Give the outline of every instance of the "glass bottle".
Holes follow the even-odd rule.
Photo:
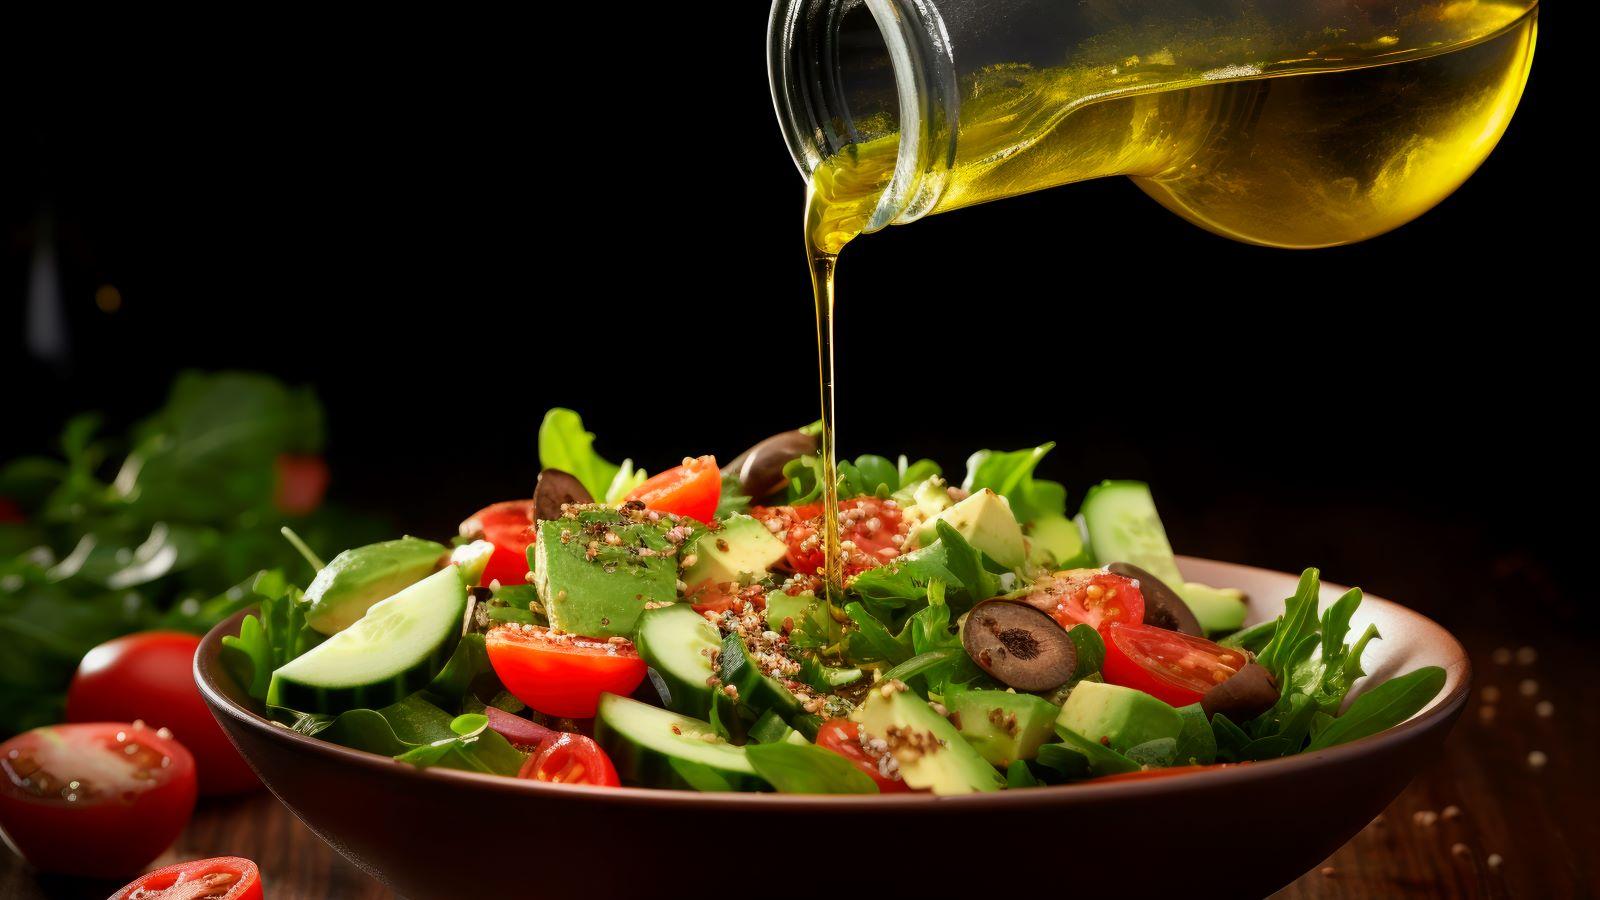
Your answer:
[[[1509,123],[1532,63],[1538,0],[775,0],[769,26],[769,69],[777,113],[793,157],[822,202],[810,239],[833,253],[854,235],[952,209],[1094,177],[1126,175],[1162,204],[1200,226],[1239,240],[1281,247],[1320,247],[1362,240],[1406,223],[1448,196],[1486,158]]]

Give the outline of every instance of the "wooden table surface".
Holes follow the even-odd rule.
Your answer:
[[[1551,627],[1551,609],[1560,624],[1563,606],[1536,563],[1514,557],[1487,557],[1449,593],[1448,606],[1416,604],[1452,628],[1469,648],[1475,668],[1474,695],[1440,759],[1421,773],[1388,810],[1330,858],[1276,895],[1283,898],[1402,897],[1562,898],[1600,896],[1594,857],[1600,850],[1600,780],[1596,777],[1595,748],[1600,745],[1600,688],[1594,678],[1593,639],[1582,626],[1588,613],[1578,613],[1573,627]],[[263,870],[268,896],[277,900],[391,897],[390,892],[333,852],[268,794],[203,803],[183,839],[156,864],[217,855],[240,855],[255,859]],[[0,899],[103,898],[116,886],[38,877],[9,852],[0,849]],[[1375,593],[1396,598],[1427,597],[1424,584],[1399,576],[1387,584],[1366,584]],[[1215,873],[1196,873],[1201,880],[1222,877]]]

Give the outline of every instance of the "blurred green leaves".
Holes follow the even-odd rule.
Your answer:
[[[0,464],[0,494],[21,511],[21,521],[0,522],[0,643],[0,737],[59,719],[64,689],[82,655],[96,644],[130,631],[162,627],[199,632],[252,601],[249,586],[258,570],[278,568],[300,581],[311,573],[277,530],[289,522],[314,546],[327,554],[382,534],[382,524],[323,507],[304,517],[285,513],[277,508],[281,458],[319,454],[324,440],[323,412],[314,395],[258,373],[189,373],[178,376],[164,405],[121,437],[104,435],[97,414],[74,415],[63,427],[57,456],[24,457]]]

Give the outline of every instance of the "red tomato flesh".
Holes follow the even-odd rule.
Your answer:
[[[592,739],[581,734],[557,733],[543,741],[535,754],[530,757],[519,773],[519,777],[550,783],[577,784],[614,787],[620,786],[620,780],[610,759]]]
[[[1113,622],[1103,631],[1106,647],[1103,675],[1109,683],[1141,690],[1176,707],[1199,702],[1205,692],[1224,681],[1245,665],[1246,657],[1242,651],[1223,647],[1205,639],[1143,624],[1134,625]]]
[[[69,722],[144,721],[152,727],[165,727],[194,756],[201,792],[211,796],[258,789],[259,780],[222,731],[201,698],[193,676],[193,662],[200,638],[180,632],[141,632],[114,639],[86,653],[71,683],[67,695],[66,717]]]
[[[506,689],[534,710],[557,717],[593,718],[600,694],[607,692],[626,696],[632,693],[645,677],[647,666],[629,641],[614,642],[558,633],[537,626],[501,625],[489,631],[485,639],[491,664]]]
[[[218,857],[180,863],[147,873],[121,889],[109,900],[263,900],[263,891],[257,865],[250,860],[238,857]]]
[[[1047,612],[1067,630],[1081,623],[1101,631],[1110,622],[1137,624],[1143,622],[1145,603],[1137,582],[1124,576],[1092,570],[1078,570],[1059,573],[1028,596],[1029,603]]]
[[[689,517],[708,524],[712,520],[720,500],[722,479],[714,456],[703,456],[695,459],[685,459],[682,465],[662,472],[650,478],[629,494],[626,499],[642,501],[648,509]]]
[[[488,586],[496,580],[503,585],[524,584],[529,570],[527,548],[536,539],[536,522],[534,500],[505,501],[485,507],[461,524],[460,533],[464,535],[483,534],[483,539],[492,543],[494,548],[480,581],[480,586]]]
[[[35,728],[0,745],[0,828],[28,861],[42,871],[101,878],[125,877],[146,865],[174,842],[190,818],[197,792],[193,756],[167,733],[136,723],[84,723]]]
[[[882,793],[913,792],[912,788],[899,778],[884,775],[878,764],[880,756],[875,755],[862,746],[859,740],[859,727],[857,723],[844,718],[833,718],[825,721],[817,732],[816,745],[844,757],[872,779]]]
[[[858,497],[840,501],[839,508],[841,544],[849,542],[854,548],[842,548],[844,573],[849,576],[880,566],[899,557],[905,539],[906,529],[901,508],[892,500],[874,497]],[[821,575],[825,562],[823,504],[814,503],[798,506],[754,507],[749,514],[768,525],[788,545],[787,564],[794,572],[804,575]]]

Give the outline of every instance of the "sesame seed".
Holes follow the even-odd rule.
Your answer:
[[[1537,660],[1538,656],[1537,651],[1532,646],[1523,646],[1516,651],[1515,658],[1517,663],[1524,666],[1531,665]]]
[[[1537,681],[1531,678],[1522,680],[1519,684],[1519,693],[1525,697],[1533,697],[1539,692],[1539,685]]]
[[[1442,818],[1448,821],[1459,817],[1462,813],[1460,807],[1453,805],[1448,805],[1442,812]]]
[[[1498,870],[1503,864],[1503,857],[1497,853],[1493,853],[1488,856],[1486,861],[1488,866],[1491,870]]]
[[[1413,813],[1413,823],[1420,826],[1427,827],[1433,826],[1438,821],[1438,814],[1430,810],[1423,810]]]
[[[1479,716],[1483,724],[1487,725],[1493,722],[1496,714],[1496,710],[1494,706],[1485,705],[1479,708]]]
[[[1548,762],[1548,756],[1543,752],[1538,750],[1530,751],[1527,757],[1527,763],[1530,769],[1537,771],[1543,768]]]
[[[1318,872],[1325,877],[1334,877],[1337,873],[1336,867],[1331,866],[1324,866]]]
[[[1464,843],[1457,842],[1451,846],[1451,853],[1458,857],[1465,857],[1470,855],[1470,848]]]
[[[1542,718],[1550,718],[1554,712],[1554,705],[1550,701],[1546,700],[1538,703],[1535,708],[1536,714]]]
[[[1481,692],[1481,696],[1484,703],[1491,704],[1498,702],[1501,693],[1498,687],[1492,685],[1484,687]]]
[[[1498,665],[1508,665],[1512,660],[1512,650],[1502,647],[1494,650],[1491,657],[1493,662]]]

